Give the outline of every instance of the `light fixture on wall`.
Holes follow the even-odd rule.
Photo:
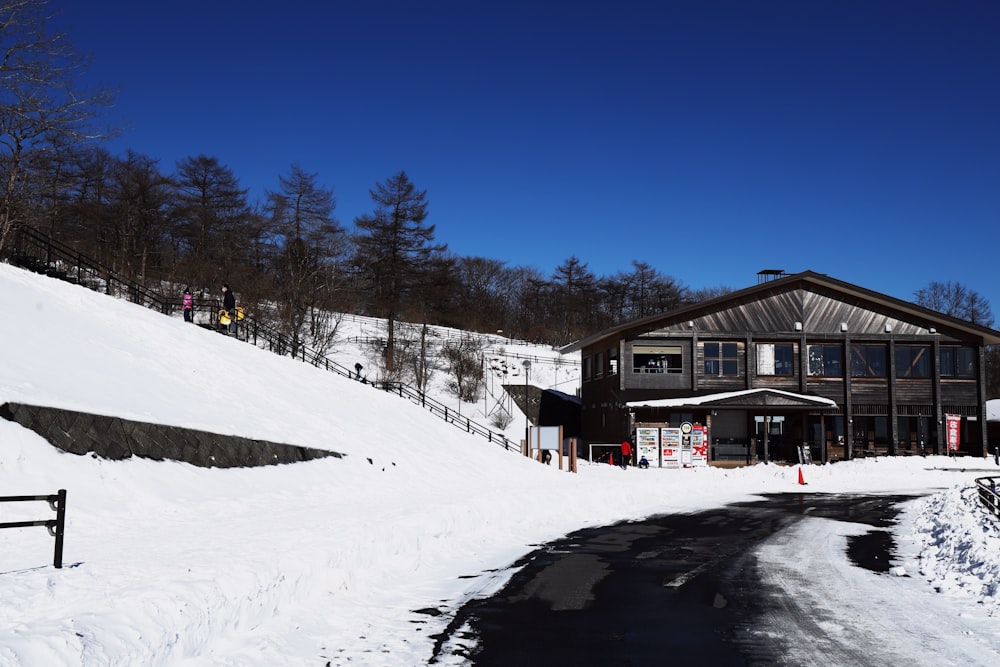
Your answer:
[[[841,332],[847,332],[848,328],[847,322],[843,322],[840,324],[840,328]]]
[[[937,332],[936,328],[934,327],[930,327],[928,330],[928,332],[932,334],[936,334]]]
[[[798,321],[797,320],[794,324],[794,329],[797,331],[801,331],[803,327],[802,322]]]
[[[887,323],[885,326],[885,333],[890,333],[892,332],[892,328],[890,324]]]

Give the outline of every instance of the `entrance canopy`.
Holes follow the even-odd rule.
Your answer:
[[[632,401],[625,404],[629,408],[692,408],[697,407],[715,409],[732,409],[743,410],[755,407],[775,407],[784,410],[830,410],[838,408],[836,402],[827,398],[767,388],[754,389],[678,398]]]

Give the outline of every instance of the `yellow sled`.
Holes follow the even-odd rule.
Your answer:
[[[240,321],[245,318],[243,307],[236,307],[232,315],[225,309],[219,311],[219,323],[222,325],[229,325],[233,320]]]

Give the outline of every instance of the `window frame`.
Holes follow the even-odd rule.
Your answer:
[[[757,375],[771,377],[795,377],[795,344],[791,342],[757,342],[755,346],[756,361],[755,366]],[[769,359],[773,362],[770,366],[762,365],[762,360]],[[761,353],[762,348],[770,348],[770,354],[766,355]]]
[[[895,375],[896,379],[929,379],[932,373],[931,362],[931,346],[927,344],[907,344],[903,345],[897,344],[895,348],[894,357],[896,364]],[[918,375],[912,372],[915,368],[921,371]],[[904,353],[906,357],[901,361],[901,357]]]
[[[851,378],[887,378],[889,371],[889,356],[887,344],[851,344]],[[881,364],[881,374],[874,371],[871,352],[879,351],[882,355]],[[858,365],[858,361],[864,364],[865,372],[861,373],[855,372]]]
[[[702,344],[703,360],[703,376],[708,377],[739,377],[739,343],[727,341],[707,341]],[[709,346],[715,347],[715,353],[710,355]],[[714,365],[715,370],[709,370],[710,364]]]
[[[824,377],[835,378],[844,378],[844,362],[843,345],[839,343],[813,343],[807,345],[807,352],[808,366],[807,371],[808,377],[820,378]],[[831,351],[836,351],[836,359],[832,359]],[[820,352],[819,356],[814,356],[814,350]],[[816,367],[817,361],[822,367]]]
[[[939,353],[940,372],[942,378],[967,379],[973,379],[977,378],[976,367],[976,361],[977,357],[975,348],[967,346],[941,346]],[[951,357],[947,364],[945,358],[946,352]],[[969,372],[962,372],[962,367],[967,367]],[[968,355],[967,361],[961,358]]]
[[[632,374],[652,374],[675,375],[684,373],[683,346],[678,344],[665,344],[661,345],[636,345],[632,347]],[[646,359],[642,365],[637,365],[640,357]],[[660,363],[649,365],[649,362],[658,359]],[[671,359],[677,360],[677,366],[671,365]]]

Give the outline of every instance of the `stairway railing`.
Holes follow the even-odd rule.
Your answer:
[[[180,305],[176,299],[169,299],[137,282],[121,278],[115,270],[87,257],[78,251],[39,231],[28,227],[20,227],[14,236],[7,258],[10,263],[44,275],[64,280],[153,309],[165,315],[170,315]],[[272,327],[248,315],[237,326],[236,338],[283,356],[288,356],[351,379],[359,380],[355,372]],[[513,451],[520,451],[520,447],[500,433],[495,432],[471,420],[423,393],[401,382],[385,382],[371,383],[360,379],[366,385],[392,393],[428,409],[432,414],[470,433],[476,434]],[[217,305],[210,313],[210,322],[214,322]]]

